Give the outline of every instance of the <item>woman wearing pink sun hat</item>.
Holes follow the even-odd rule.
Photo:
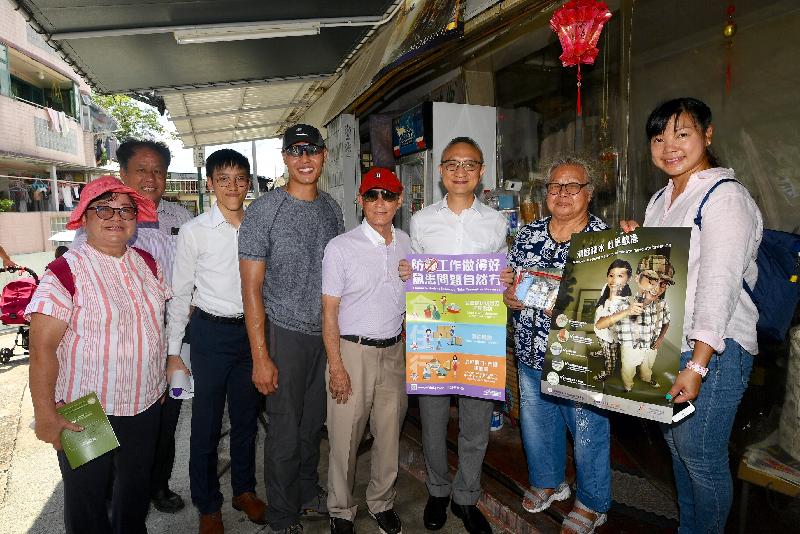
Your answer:
[[[103,176],[87,184],[67,224],[68,229],[86,228],[87,242],[69,251],[49,265],[26,311],[26,317],[31,321],[30,356],[30,386],[35,415],[35,429],[38,439],[52,444],[56,448],[64,486],[64,511],[65,525],[67,533],[120,532],[144,532],[149,500],[150,469],[157,439],[161,405],[159,400],[166,388],[164,330],[164,302],[172,296],[160,267],[148,253],[128,246],[139,222],[157,221],[154,204],[112,176]],[[68,421],[55,410],[61,404],[70,402],[94,392],[110,421],[121,446],[72,470],[60,444],[62,432],[82,432],[81,427]],[[110,521],[105,503],[109,498],[112,504]]]

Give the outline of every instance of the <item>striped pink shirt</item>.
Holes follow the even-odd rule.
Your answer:
[[[121,258],[105,255],[86,243],[64,254],[75,279],[75,293],[72,298],[57,278],[49,270],[44,274],[25,312],[27,317],[34,313],[42,313],[67,323],[67,329],[56,351],[59,367],[54,400],[69,402],[95,391],[108,415],[131,416],[142,412],[159,399],[166,387],[166,375],[164,317],[165,301],[171,297],[171,290],[165,282],[160,265],[156,279],[139,254],[129,248]]]

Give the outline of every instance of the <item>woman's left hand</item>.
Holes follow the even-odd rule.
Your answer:
[[[680,403],[693,400],[698,396],[702,385],[702,377],[697,373],[689,369],[683,369],[678,375],[669,393],[672,397],[674,403]]]

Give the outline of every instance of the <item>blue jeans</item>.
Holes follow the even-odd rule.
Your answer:
[[[735,415],[748,382],[753,363],[753,356],[732,339],[725,339],[725,352],[713,355],[708,365],[709,370],[696,401],[694,414],[674,425],[663,425],[665,438],[671,451],[678,496],[680,516],[679,534],[702,534],[723,532],[732,501],[732,482],[728,453],[728,444]],[[691,357],[691,351],[681,353],[681,370]]]
[[[610,431],[609,421],[604,412],[593,407],[541,393],[541,371],[520,363],[519,370],[521,435],[528,464],[530,485],[537,488],[555,488],[565,480],[566,454],[566,428],[572,433],[574,444],[574,454],[577,476],[577,498],[593,511],[605,513],[611,506]]]

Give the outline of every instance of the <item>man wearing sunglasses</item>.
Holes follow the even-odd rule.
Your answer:
[[[424,512],[423,521],[428,530],[440,530],[447,520],[447,508],[449,503],[452,512],[463,521],[466,530],[471,534],[492,533],[491,527],[476,505],[481,493],[480,477],[488,439],[493,405],[492,401],[463,396],[458,397],[459,411],[458,470],[452,483],[449,474],[446,439],[449,419],[450,396],[419,395],[419,401],[429,497]],[[409,224],[413,251],[420,254],[461,254],[506,253],[506,220],[501,214],[481,203],[474,194],[485,171],[482,150],[472,138],[458,137],[450,141],[443,151],[439,168],[443,185],[447,192],[443,199],[414,214]],[[411,274],[410,265],[404,260],[399,267],[401,277],[406,280]]]
[[[355,532],[353,523],[357,509],[352,493],[358,448],[368,422],[374,439],[371,451],[371,477],[366,492],[366,500],[370,515],[376,520],[380,531],[386,534],[401,533],[401,521],[394,509],[395,485],[398,469],[400,428],[406,411],[404,348],[401,335],[405,306],[404,286],[396,270],[397,263],[411,253],[410,236],[393,226],[392,220],[402,203],[402,185],[392,170],[375,167],[362,178],[357,201],[364,211],[364,220],[360,226],[331,240],[326,247],[322,275],[323,338],[328,356],[328,376],[327,423],[330,448],[328,479],[328,504],[331,534],[349,534]]]
[[[239,259],[245,320],[253,363],[253,383],[266,397],[266,410],[269,420],[264,450],[265,483],[268,503],[266,533],[302,533],[299,513],[327,514],[327,493],[319,487],[318,470],[321,437],[326,411],[325,374],[326,355],[322,339],[321,312],[322,259],[327,242],[344,230],[341,208],[329,194],[318,190],[317,185],[327,154],[321,133],[311,125],[297,124],[286,129],[283,141],[283,158],[289,177],[287,185],[265,194],[249,206],[239,231]]]

